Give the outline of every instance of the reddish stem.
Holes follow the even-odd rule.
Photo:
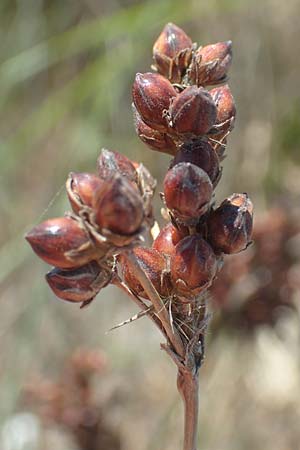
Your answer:
[[[177,384],[178,390],[183,400],[184,408],[184,437],[183,450],[197,450],[197,443],[198,421],[199,399],[199,386],[198,373],[193,373],[187,370],[183,370],[179,369],[178,373]]]

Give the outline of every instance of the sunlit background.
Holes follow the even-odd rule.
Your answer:
[[[135,73],[150,70],[152,44],[166,22],[176,22],[200,45],[232,39],[234,55],[229,82],[236,100],[238,114],[235,129],[230,139],[217,201],[234,192],[248,192],[254,202],[260,242],[227,269],[228,273],[216,296],[214,317],[208,335],[205,363],[201,373],[199,450],[299,450],[300,446],[300,291],[300,225],[298,213],[300,188],[300,77],[299,0],[209,0],[160,1],[101,0],[0,0],[0,295],[0,370],[1,390],[0,413],[0,450],[135,450],[181,449],[182,411],[176,388],[176,369],[159,347],[161,339],[149,320],[141,319],[114,332],[106,333],[111,327],[135,313],[137,308],[114,288],[106,288],[89,307],[83,310],[55,299],[44,280],[47,266],[33,254],[23,237],[26,231],[47,218],[61,215],[68,207],[64,184],[69,171],[94,171],[96,158],[102,147],[118,150],[133,159],[144,163],[159,181],[158,192],[170,157],[149,150],[135,135],[131,111],[131,87]],[[27,386],[37,377],[55,382],[62,377],[67,386],[71,375],[66,368],[68,357],[78,348],[99,349],[106,354],[107,367],[91,380],[92,397],[116,443],[81,447],[74,431],[55,420],[49,420],[31,401],[25,401]]]

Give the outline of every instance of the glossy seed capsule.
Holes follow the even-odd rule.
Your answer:
[[[217,262],[216,257],[212,249],[208,243],[198,235],[192,235],[184,238],[176,245],[175,252],[170,259],[170,264],[171,278],[176,288],[178,294],[187,298],[191,298],[199,294],[210,285],[216,273],[217,267]]]
[[[232,41],[226,41],[201,47],[195,52],[189,74],[190,81],[198,86],[203,86],[217,84],[223,81],[226,77],[232,61]]]
[[[189,65],[192,57],[192,42],[189,36],[180,28],[172,23],[168,23],[160,34],[153,47],[153,57],[155,65],[159,73],[160,73],[171,81],[177,83],[181,81],[182,76]]]
[[[232,130],[235,121],[236,111],[235,103],[230,89],[228,85],[223,85],[225,86],[218,87],[211,90],[210,93],[216,105],[217,109],[217,117],[214,126],[217,134],[225,133],[228,131]]]
[[[199,217],[207,211],[211,198],[213,190],[212,184],[206,172],[193,164],[186,162],[177,164],[167,172],[164,181],[164,192],[166,205],[180,221],[190,224],[196,223]]]
[[[176,57],[180,51],[192,47],[192,41],[190,37],[179,27],[172,23],[166,24],[161,33],[157,39],[153,47],[153,51],[154,55],[158,53],[172,58]]]
[[[209,92],[202,88],[199,88],[195,86],[189,86],[176,97],[171,105],[169,114],[170,116],[169,126],[178,134],[188,134],[196,136],[201,136],[206,134],[212,127],[216,121],[217,113],[216,106]]]
[[[176,152],[177,148],[176,144],[173,140],[168,134],[154,129],[149,126],[144,122],[134,106],[133,104],[134,121],[136,132],[140,139],[153,150],[169,154],[173,156]]]
[[[71,205],[74,212],[78,214],[85,206],[91,207],[94,194],[101,186],[103,182],[99,177],[93,174],[87,173],[77,173],[71,172],[66,183],[66,187],[69,200]]]
[[[70,217],[61,217],[47,220],[36,226],[25,236],[27,240],[36,254],[47,263],[62,268],[71,268],[80,266],[95,258],[95,249],[91,245],[88,234],[78,221]],[[76,252],[76,256],[72,257],[72,252]]]
[[[127,178],[131,181],[137,182],[137,173],[133,164],[130,159],[118,152],[105,149],[102,150],[97,160],[97,169],[100,179],[105,179],[113,176],[116,172]]]
[[[150,73],[144,73],[146,74],[137,73],[134,81],[132,93],[134,105],[145,123],[154,129],[161,131],[167,131],[168,128],[165,116],[166,112],[169,108],[172,98],[176,97],[177,93],[170,82],[160,74]]]
[[[162,228],[153,243],[153,248],[161,253],[169,256],[175,253],[175,247],[179,241],[185,237],[184,233],[180,231],[170,222]]]
[[[55,268],[46,274],[46,280],[57,297],[70,302],[85,302],[93,299],[100,289],[97,285],[97,280],[100,276],[101,269],[95,261],[76,269],[70,270]],[[107,281],[111,278],[106,273]]]
[[[230,254],[239,252],[245,249],[251,240],[253,221],[253,206],[251,201],[246,194],[234,194],[224,201],[216,210],[212,211],[208,219],[208,238],[211,244],[216,251]]]
[[[121,235],[130,235],[136,232],[141,226],[144,216],[143,202],[140,194],[137,188],[127,179],[117,173],[111,178],[106,180],[103,185],[95,195],[93,205],[95,222],[101,229],[104,228]]]

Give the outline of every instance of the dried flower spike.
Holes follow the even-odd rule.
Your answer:
[[[217,113],[215,104],[209,92],[200,87],[193,86],[189,86],[175,98],[170,108],[169,117],[170,117],[169,122],[170,127],[178,134],[187,134],[197,136],[205,135],[212,127],[216,121]]]
[[[172,23],[168,23],[160,34],[153,47],[153,55],[155,66],[159,73],[160,73],[174,83],[179,83],[182,77],[190,63],[192,56],[192,42],[189,36],[180,28]]]
[[[160,74],[147,73],[143,74],[137,73],[133,86],[132,94],[134,103],[137,110],[146,124],[155,129],[161,131],[167,131],[168,128],[165,115],[170,105],[172,98],[176,97],[177,93],[169,81]]]
[[[204,214],[208,209],[212,194],[213,188],[212,184],[206,172],[193,164],[187,162],[183,162],[176,165],[168,171],[164,180],[164,192],[166,205],[179,220],[187,224],[195,224],[200,216]]]
[[[253,207],[252,203],[246,194],[234,194],[224,201],[218,208],[210,214],[208,221],[208,226],[209,240],[214,249],[227,254],[236,253],[245,249],[250,242],[252,231],[252,225]]]

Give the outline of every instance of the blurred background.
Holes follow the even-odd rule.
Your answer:
[[[238,109],[236,127],[229,140],[223,175],[217,194],[217,202],[233,192],[248,192],[255,204],[255,242],[244,254],[230,257],[212,295],[213,317],[207,339],[206,360],[201,372],[201,383],[199,448],[207,450],[300,450],[300,229],[299,214],[300,174],[300,71],[299,0],[284,2],[278,0],[144,1],[119,0],[0,0],[0,295],[0,376],[1,390],[0,413],[0,450],[134,450],[180,450],[182,411],[176,388],[176,369],[159,348],[161,337],[146,318],[107,334],[111,327],[135,313],[137,308],[114,288],[105,288],[89,308],[81,310],[75,305],[66,304],[53,297],[43,278],[49,267],[35,256],[23,238],[25,232],[46,218],[62,215],[68,207],[64,184],[69,171],[94,171],[96,158],[102,147],[118,150],[133,159],[144,163],[159,181],[158,192],[169,160],[167,156],[149,150],[135,135],[131,111],[131,87],[135,73],[149,70],[153,44],[165,23],[171,21],[182,27],[200,45],[229,39],[233,40],[234,58],[229,80]],[[160,204],[157,194],[156,208],[159,213]]]

